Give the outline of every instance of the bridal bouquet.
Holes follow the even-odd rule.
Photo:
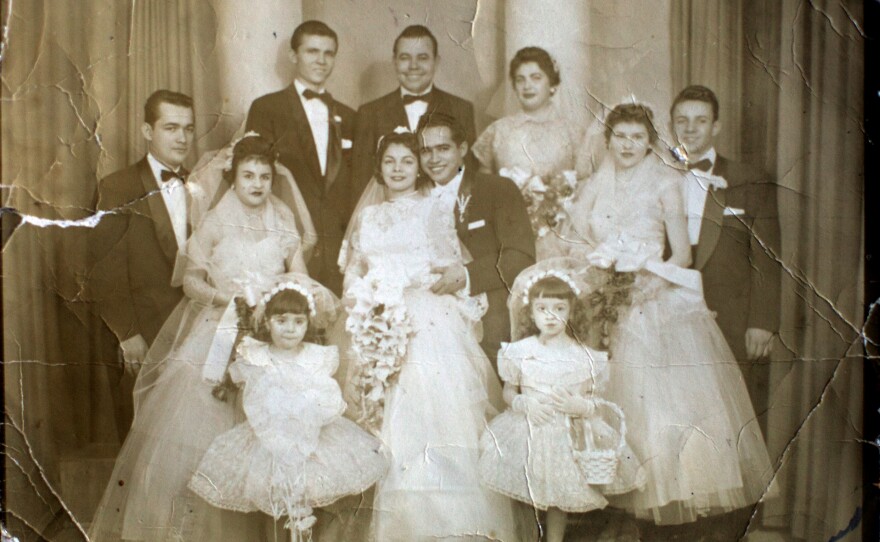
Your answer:
[[[360,402],[360,413],[358,422],[376,432],[381,426],[386,391],[395,381],[405,357],[409,340],[414,333],[403,297],[403,288],[377,276],[368,275],[352,285],[347,294],[355,299],[355,305],[350,308],[345,328],[351,334],[352,348],[356,356],[356,369],[353,379],[356,394]]]
[[[503,168],[499,171],[500,175],[512,179],[520,189],[525,200],[534,231],[538,237],[544,236],[550,231],[556,228],[566,218],[565,205],[573,197],[577,182],[576,172],[572,170],[563,171],[549,178],[542,178],[516,166],[515,168]]]
[[[610,344],[610,339],[616,327],[621,311],[632,303],[632,288],[636,278],[635,273],[616,270],[612,267],[591,267],[588,272],[589,276],[588,282],[594,285],[588,297],[588,302],[592,312],[592,325],[598,332],[601,347],[607,349]]]

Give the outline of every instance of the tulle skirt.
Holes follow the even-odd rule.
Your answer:
[[[699,516],[722,513],[754,504],[761,498],[772,476],[769,458],[741,371],[721,332],[701,297],[694,292],[672,285],[657,276],[642,274],[636,280],[632,306],[623,312],[611,341],[610,381],[607,398],[619,405],[627,416],[629,441],[636,455],[643,459],[647,477],[646,489],[611,499],[612,504],[629,509],[638,517],[652,520],[660,525],[694,522]]]
[[[480,474],[484,485],[498,492],[542,510],[554,507],[569,512],[581,513],[603,508],[609,503],[604,496],[629,492],[644,484],[644,477],[638,460],[630,448],[626,446],[620,455],[615,481],[606,485],[589,485],[575,459],[572,442],[578,440],[566,422],[566,416],[560,413],[544,425],[530,424],[524,414],[509,410],[494,418],[481,438]],[[602,421],[591,421],[592,433],[602,436],[607,448],[616,448],[620,441],[620,434]]]
[[[347,495],[361,493],[374,484],[387,471],[387,461],[381,449],[380,442],[348,419],[340,418],[322,428],[317,448],[304,462],[295,458],[277,457],[263,446],[248,423],[243,423],[217,438],[207,452],[189,486],[192,490],[217,507],[245,512],[260,510],[277,518],[288,514],[288,510],[298,506],[323,507]]]
[[[187,485],[206,451],[217,436],[233,428],[237,415],[233,400],[222,402],[212,396],[212,386],[201,378],[202,363],[211,343],[221,312],[217,310],[198,311],[198,317],[183,317],[189,326],[179,326],[180,314],[174,315],[164,329],[157,342],[169,341],[178,327],[187,328],[186,338],[161,365],[161,370],[151,369],[149,388],[139,395],[132,427],[117,458],[113,473],[90,529],[89,539],[94,542],[111,540],[211,542],[216,540],[233,541],[252,541],[258,539],[266,516],[219,510],[188,490]]]
[[[396,384],[387,395],[381,437],[391,454],[391,466],[387,475],[377,485],[372,526],[372,539],[378,542],[404,541],[479,540],[519,541],[511,500],[481,486],[478,472],[479,438],[494,408],[500,404],[500,384],[474,336],[473,323],[463,316],[456,298],[415,290],[406,292],[406,304],[416,329]]]

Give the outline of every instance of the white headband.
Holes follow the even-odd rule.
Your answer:
[[[286,290],[292,290],[301,294],[307,301],[310,318],[316,316],[316,306],[314,296],[306,288],[299,284],[294,282],[286,282],[276,286],[262,297],[261,303],[264,307],[276,294]]]
[[[554,270],[547,270],[538,273],[529,279],[524,288],[523,301],[524,305],[529,305],[529,295],[531,290],[539,281],[549,277],[554,277],[564,282],[572,291],[577,298],[582,293],[573,280],[566,274],[562,272]]]

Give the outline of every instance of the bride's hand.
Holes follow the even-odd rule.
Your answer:
[[[438,274],[440,277],[431,288],[432,292],[438,295],[454,294],[462,290],[467,285],[467,272],[465,266],[458,264],[448,265],[450,266],[438,267],[431,268],[431,274]]]

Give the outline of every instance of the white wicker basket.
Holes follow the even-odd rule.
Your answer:
[[[617,446],[613,448],[601,448],[596,445],[592,429],[587,419],[581,418],[574,419],[568,418],[569,423],[578,422],[582,424],[585,443],[585,447],[582,451],[577,449],[572,441],[572,452],[576,463],[580,469],[587,483],[594,485],[602,485],[611,484],[615,478],[621,452],[625,446],[626,427],[624,414],[616,404],[602,399],[593,399],[597,406],[603,406],[612,411],[618,417],[620,438]]]

